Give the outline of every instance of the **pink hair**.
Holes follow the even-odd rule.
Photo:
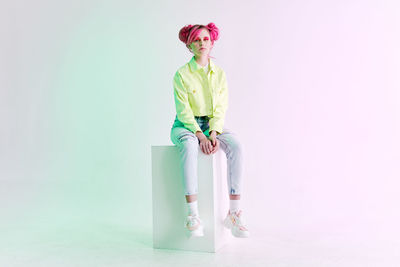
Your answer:
[[[218,40],[219,36],[219,30],[217,26],[213,23],[212,22],[206,25],[197,24],[195,25],[190,25],[190,24],[183,27],[179,32],[179,38],[182,42],[186,44],[187,47],[199,36],[201,29],[206,29],[209,31],[210,37],[212,44],[214,44],[214,41]]]

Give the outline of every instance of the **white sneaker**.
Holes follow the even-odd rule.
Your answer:
[[[189,237],[199,237],[204,236],[202,222],[198,215],[188,215],[186,219],[185,218],[184,226],[187,230],[189,235]]]
[[[233,236],[241,238],[245,238],[249,237],[249,233],[248,229],[244,226],[241,216],[241,210],[239,211],[234,213],[230,213],[230,210],[228,213],[225,219],[224,220],[224,226],[231,230]]]

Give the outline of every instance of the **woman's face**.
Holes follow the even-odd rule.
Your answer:
[[[201,29],[200,32],[199,36],[189,45],[189,49],[190,48],[192,53],[199,57],[203,56],[204,55],[208,55],[213,47],[209,33],[209,31],[205,29]]]

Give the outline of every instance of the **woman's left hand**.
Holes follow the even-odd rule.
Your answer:
[[[219,141],[216,137],[217,134],[215,130],[211,131],[209,136],[209,140],[211,140],[211,143],[213,147],[211,151],[211,154],[215,153],[219,148]]]

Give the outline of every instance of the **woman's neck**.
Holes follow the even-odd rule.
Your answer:
[[[205,55],[201,57],[199,57],[195,56],[195,60],[197,64],[198,63],[199,65],[203,67],[207,65],[209,63],[208,56],[209,55]]]

